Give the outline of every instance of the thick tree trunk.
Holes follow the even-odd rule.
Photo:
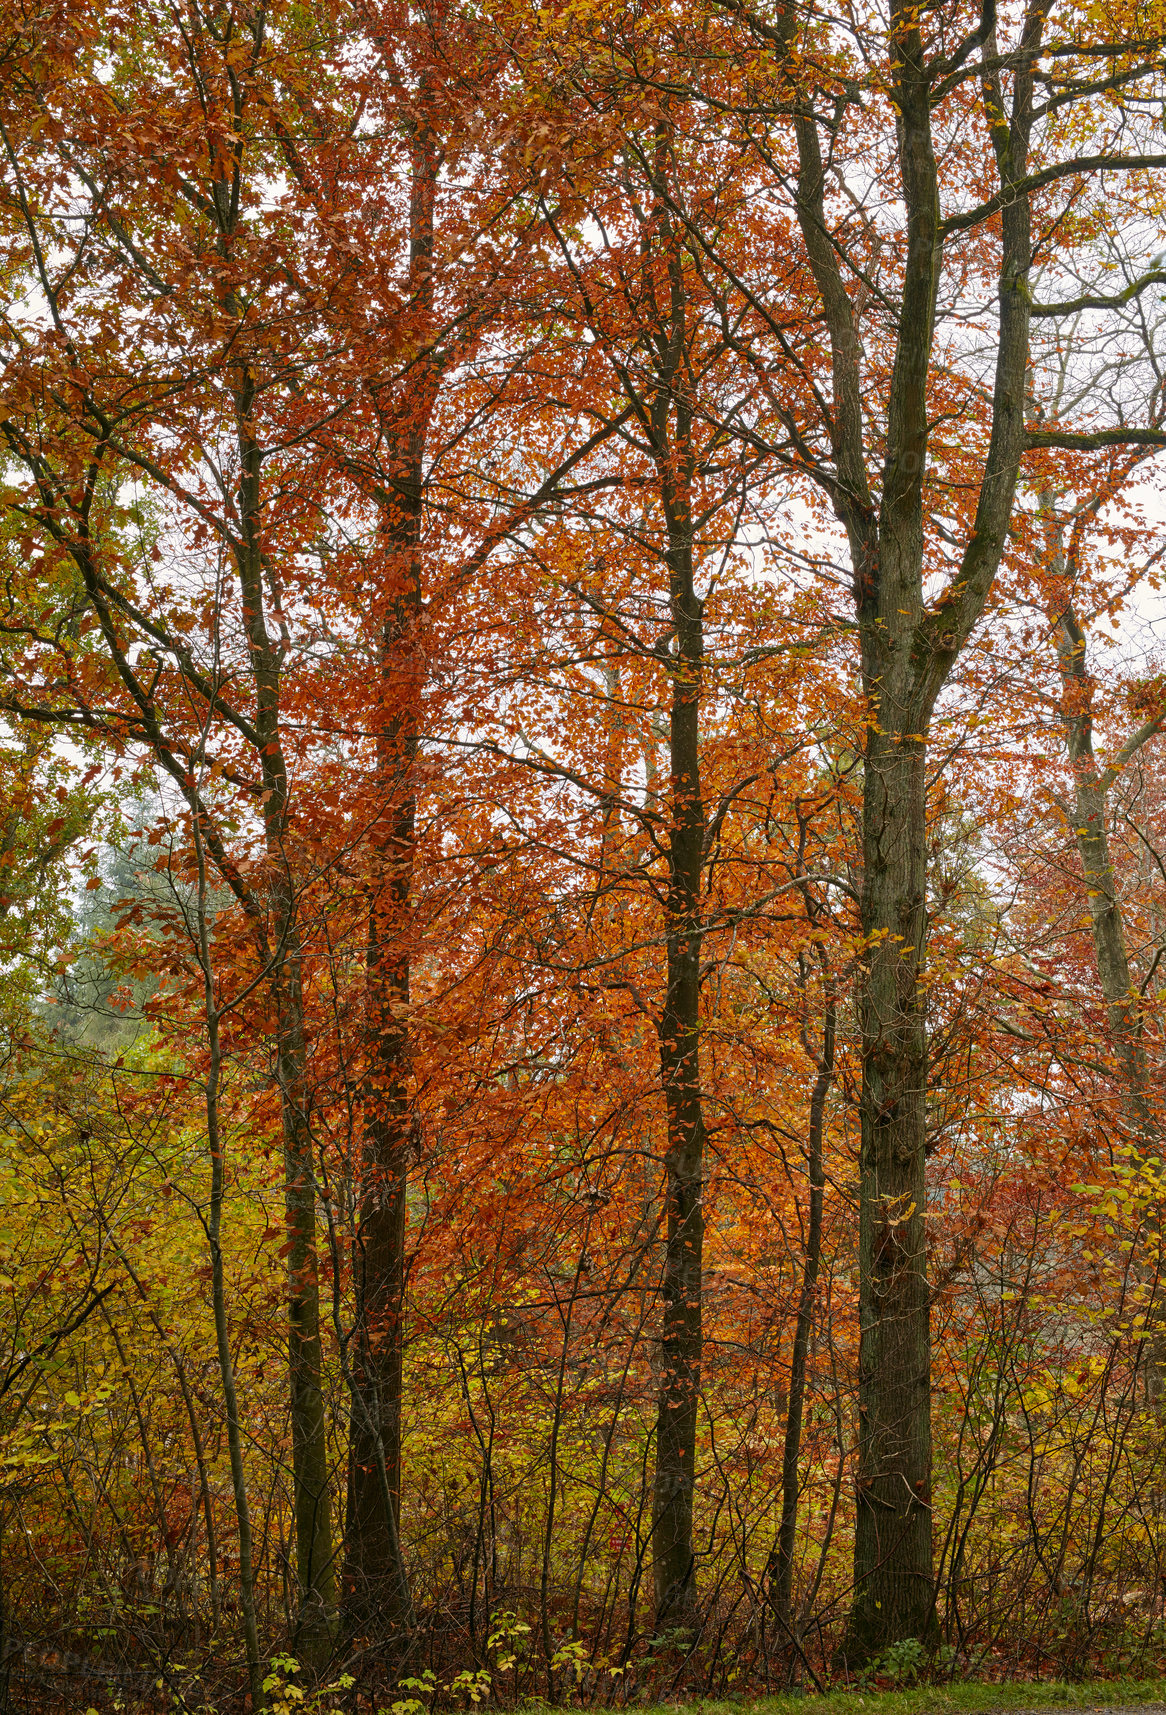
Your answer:
[[[925,771],[926,730],[935,693],[958,645],[958,636],[929,640],[923,603],[923,484],[927,453],[927,388],[940,253],[938,190],[918,16],[897,7],[894,22],[900,166],[907,214],[908,255],[888,409],[881,498],[876,499],[867,465],[858,331],[825,214],[823,166],[815,117],[806,109],[793,113],[799,153],[797,213],[831,338],[834,402],[831,432],[838,478],[835,504],[849,536],[869,719],[864,767],[861,925],[865,946],[857,984],[863,1059],[860,1108],[859,1241],[860,1351],[855,1598],[842,1654],[857,1661],[925,1628],[932,1602],[930,1342],[924,1215],[926,1036],[919,981],[925,931],[926,827]]]
[[[922,1635],[932,1608],[932,1567],[929,1289],[924,1225],[927,1047],[920,979],[926,929],[926,737],[932,698],[924,689],[932,655],[919,656],[916,629],[923,618],[923,488],[927,457],[927,393],[940,255],[938,179],[930,132],[929,97],[918,14],[902,9],[894,17],[900,168],[907,211],[908,255],[888,411],[876,558],[858,569],[856,587],[868,721],[863,783],[863,881],[860,910],[863,945],[858,998],[861,1039],[859,1279],[860,1291],[859,1424],[854,1600],[847,1653],[870,1654],[893,1640]]]
[[[866,1660],[897,1640],[921,1636],[933,1621],[929,1297],[925,1235],[926,1025],[920,982],[926,931],[926,746],[934,702],[987,601],[1003,554],[1026,437],[1024,413],[1030,318],[1031,214],[1024,182],[1033,117],[1033,70],[1045,17],[1039,0],[1033,0],[1023,26],[1009,112],[997,73],[983,78],[984,111],[998,165],[1003,204],[997,356],[990,435],[972,529],[948,583],[933,605],[924,604],[925,501],[929,424],[928,389],[944,232],[931,130],[932,78],[917,8],[895,3],[889,40],[898,124],[898,159],[906,217],[906,258],[877,504],[867,472],[854,319],[825,221],[822,166],[815,123],[799,115],[799,217],[831,334],[837,412],[832,431],[838,477],[835,501],[850,538],[868,720],[863,783],[863,884],[860,910],[864,949],[857,992],[863,1056],[860,1108],[859,1405],[854,1601],[842,1654]]]
[[[850,1624],[849,1651],[870,1654],[889,1641],[922,1635],[932,1602],[932,1568],[929,1290],[926,1264],[924,1155],[927,1054],[919,980],[924,938],[926,861],[923,742],[898,722],[889,729],[885,699],[869,738],[864,783],[862,927],[865,945],[859,1000],[863,1066],[860,1124],[859,1276],[860,1280],[859,1455],[855,1550],[856,1598]]]

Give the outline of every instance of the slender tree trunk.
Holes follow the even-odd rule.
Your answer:
[[[335,1583],[331,1523],[330,1477],[322,1380],[322,1346],[320,1320],[315,1168],[304,1097],[305,1050],[299,949],[289,901],[284,900],[277,921],[284,947],[276,992],[279,1011],[278,1067],[283,1104],[285,1168],[285,1213],[289,1246],[287,1265],[289,1333],[289,1365],[298,1609],[293,1646],[305,1666],[321,1671],[331,1654]]]
[[[827,991],[821,1046],[817,1058],[817,1074],[811,1096],[807,1143],[809,1201],[806,1246],[791,1357],[791,1370],[782,1466],[782,1504],[779,1528],[769,1567],[771,1600],[790,1641],[796,1637],[792,1592],[799,1486],[799,1470],[808,1356],[817,1280],[820,1266],[825,1181],[823,1147],[827,1099],[834,1075],[835,1025],[835,1002],[832,990]]]
[[[402,1392],[408,1162],[415,1127],[408,1023],[411,977],[409,930],[415,860],[416,816],[415,770],[422,672],[419,632],[422,590],[421,538],[425,440],[435,377],[425,370],[394,433],[398,452],[390,470],[390,488],[377,488],[389,588],[381,634],[376,769],[377,809],[385,808],[374,839],[367,949],[368,1070],[364,1096],[365,1128],[358,1224],[354,1247],[355,1357],[349,1475],[345,1585],[349,1625],[371,1636],[375,1628],[403,1639],[412,1630],[413,1612],[400,1535]],[[410,293],[415,311],[424,323],[432,311],[432,264],[437,157],[431,133],[419,126],[414,132],[411,191]]]
[[[395,516],[389,527],[391,574],[403,579],[382,633],[381,706],[393,711],[377,735],[378,804],[386,805],[384,830],[375,840],[367,957],[368,1071],[364,1096],[365,1130],[358,1223],[354,1246],[355,1356],[348,1506],[346,1598],[351,1626],[368,1633],[373,1626],[399,1633],[411,1626],[412,1608],[399,1535],[407,1178],[414,1123],[407,1019],[412,965],[406,938],[413,877],[416,805],[412,774],[418,745],[413,677],[402,661],[415,650],[420,598],[419,548],[422,447],[416,434],[400,474]]]
[[[148,1318],[173,1365],[186,1412],[198,1474],[200,1498],[207,1541],[208,1574],[212,1631],[217,1631],[220,1623],[220,1600],[217,1537],[204,1442],[195,1405],[182,1356],[167,1334],[142,1280],[118,1240],[116,1231],[104,1222],[107,1242],[133,1282]]]
[[[666,909],[667,987],[660,1029],[662,1079],[667,1119],[666,1242],[662,1284],[663,1320],[653,1500],[653,1559],[657,1624],[690,1624],[695,1614],[696,1589],[693,1536],[696,1443],[702,1352],[704,1125],[699,1036],[700,967],[702,931],[700,892],[705,827],[699,773],[700,693],[703,652],[702,605],[694,592],[692,551],[686,507],[666,477],[665,502],[671,544],[668,557],[672,619],[676,638],[669,737],[671,829]]]
[[[1140,1023],[1139,997],[1131,978],[1123,914],[1108,835],[1108,791],[1119,768],[1100,770],[1093,747],[1092,683],[1086,658],[1086,638],[1069,599],[1067,581],[1051,612],[1063,689],[1062,716],[1074,782],[1071,817],[1088,902],[1097,976],[1105,1000],[1110,1037],[1116,1062],[1122,1115],[1135,1146],[1143,1156],[1158,1156],[1159,1134]],[[1161,1215],[1156,1209],[1151,1212],[1156,1254],[1149,1270],[1154,1332],[1146,1347],[1145,1379],[1148,1398],[1160,1403],[1166,1393],[1166,1341],[1163,1337],[1161,1294]],[[1160,716],[1147,721],[1120,750],[1118,767],[1163,725]],[[1066,573],[1061,541],[1056,542],[1053,570]]]
[[[262,775],[265,844],[271,876],[268,896],[272,922],[270,983],[276,1011],[276,1072],[280,1094],[284,1151],[284,1197],[288,1244],[287,1267],[289,1379],[297,1585],[297,1612],[293,1644],[305,1667],[320,1670],[331,1654],[334,1583],[329,1467],[323,1390],[314,1156],[306,1102],[306,1046],[301,944],[297,920],[296,883],[287,848],[289,783],[282,745],[280,694],[280,651],[270,638],[265,617],[264,560],[261,530],[261,451],[249,427],[255,400],[255,376],[245,366],[237,381],[235,403],[240,465],[238,570],[242,616],[249,644]]]
[[[859,1179],[859,1409],[854,1568],[855,1597],[842,1654],[861,1661],[891,1641],[920,1634],[928,1620],[932,1597],[929,1301],[924,1230],[926,1036],[919,980],[925,933],[926,827],[926,734],[933,699],[959,643],[955,634],[936,647],[923,631],[923,483],[927,452],[927,386],[940,255],[938,183],[930,136],[929,92],[917,14],[896,5],[892,21],[899,156],[907,218],[907,262],[889,398],[880,496],[872,485],[867,459],[859,333],[827,219],[818,121],[809,107],[796,103],[792,114],[798,150],[797,212],[831,342],[834,404],[830,428],[836,473],[835,507],[850,539],[864,691],[870,709],[864,758],[861,921],[864,947],[857,983],[862,1049]],[[774,38],[788,48],[795,24],[791,6]]]
[[[231,1348],[222,1247],[222,1215],[225,1186],[225,1162],[219,1108],[222,1057],[219,1012],[216,998],[210,936],[206,865],[197,803],[192,805],[192,822],[198,866],[197,941],[204,988],[204,1017],[208,1043],[209,1063],[205,1088],[205,1111],[211,1166],[211,1184],[206,1226],[211,1258],[212,1305],[217,1355],[223,1392],[230,1471],[239,1542],[239,1593],[252,1713],[256,1715],[266,1707],[255,1602],[251,1526],[233,1356]]]
[[[1109,842],[1107,819],[1108,782],[1102,777],[1093,748],[1091,686],[1085,655],[1087,642],[1070,601],[1064,600],[1055,616],[1057,652],[1063,687],[1063,720],[1070,763],[1074,772],[1073,831],[1084,875],[1098,978],[1106,1004],[1109,1029],[1117,1064],[1123,1115],[1140,1148],[1151,1148],[1155,1133],[1147,1064],[1140,1029],[1138,999],[1131,977],[1123,917]]]
[[[6,1513],[0,1510],[0,1715],[8,1715],[10,1704],[9,1694],[11,1673],[11,1629],[7,1591],[4,1547],[5,1541]]]

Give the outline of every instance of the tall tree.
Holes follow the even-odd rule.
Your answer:
[[[1013,21],[986,5],[977,21],[951,5],[923,18],[914,7],[892,4],[889,21],[863,16],[868,57],[849,57],[840,29],[823,48],[793,4],[771,19],[737,0],[720,8],[776,65],[778,127],[762,128],[746,106],[738,114],[778,195],[792,153],[792,210],[829,359],[812,402],[789,398],[787,460],[817,483],[847,534],[862,687],[869,711],[864,756],[861,925],[864,947],[858,1000],[862,1037],[859,1266],[861,1327],[855,1598],[845,1651],[857,1660],[904,1636],[923,1636],[932,1616],[931,1346],[925,1227],[928,1064],[925,986],[928,738],[937,701],[988,603],[1007,547],[1021,463],[1032,447],[1161,443],[1161,430],[1117,424],[1091,434],[1028,426],[1025,416],[1035,249],[1055,281],[1058,192],[1098,208],[1126,176],[1166,165],[1140,104],[1160,83],[1161,34],[1139,22],[1118,45],[1104,32],[1095,43],[1075,10],[1034,1]],[[939,343],[940,326],[963,313],[963,293],[973,292],[994,349],[990,390],[979,390],[973,353]],[[799,389],[804,379],[767,284],[745,282],[747,301],[770,339],[766,387],[786,361]],[[871,151],[870,192],[855,223],[849,198],[861,151]],[[889,196],[903,223],[881,234],[872,198]],[[1089,132],[1089,152],[1066,151],[1071,115]],[[947,410],[964,420],[957,440],[936,429]],[[1041,315],[1074,314],[1077,302],[1041,304]],[[1134,146],[1112,112],[1131,113]],[[1130,297],[1154,282],[1153,269],[1133,281]],[[725,289],[741,287],[724,254]]]
[[[10,93],[5,139],[16,248],[44,304],[9,340],[10,413],[3,428],[8,454],[27,484],[16,507],[45,543],[62,602],[85,620],[97,644],[61,645],[49,626],[32,626],[13,703],[34,719],[76,720],[119,745],[143,748],[185,802],[203,849],[242,912],[271,1008],[272,1069],[282,1121],[287,1249],[288,1358],[297,1588],[296,1648],[315,1666],[329,1655],[334,1584],[329,1459],[323,1396],[314,1150],[311,1132],[300,898],[305,850],[296,835],[286,721],[285,665],[291,644],[286,580],[316,520],[311,502],[295,524],[296,478],[280,496],[270,480],[278,454],[303,436],[280,412],[291,378],[310,363],[311,311],[287,267],[280,221],[260,219],[264,158],[255,138],[258,115],[280,109],[282,76],[297,90],[309,72],[295,18],[243,9],[193,13],[179,30],[168,16],[147,17],[117,51],[101,31],[71,19],[80,53],[70,56],[57,24],[33,15],[26,24],[35,49]],[[163,516],[202,560],[202,584],[194,598],[152,572],[162,553],[156,534],[135,529],[117,494],[129,481],[152,487]],[[241,802],[256,812],[261,833],[260,880],[232,840]],[[62,170],[74,178],[90,212],[83,235],[60,244],[73,212],[56,190]],[[71,280],[89,267],[105,289],[103,314],[71,298]],[[144,350],[136,347],[129,323],[160,301],[167,305]],[[94,56],[115,51],[110,76],[98,75]],[[230,781],[235,805],[218,800],[216,781]]]
[[[546,546],[565,594],[602,627],[605,687],[626,711],[637,695],[654,696],[662,677],[663,704],[642,737],[649,773],[643,805],[632,802],[622,768],[609,773],[625,743],[630,714],[609,711],[603,759],[588,757],[583,772],[564,766],[564,778],[591,796],[602,816],[596,903],[621,891],[638,873],[627,854],[614,862],[620,818],[639,826],[648,851],[659,851],[663,875],[650,883],[663,921],[659,995],[653,1006],[664,1122],[658,1383],[650,1537],[657,1626],[693,1628],[698,1618],[697,1544],[693,1531],[703,1362],[704,1250],[709,1165],[701,1017],[708,923],[717,915],[707,898],[719,852],[720,831],[734,798],[757,778],[729,766],[710,806],[702,785],[702,753],[707,739],[705,597],[699,592],[735,556],[754,485],[761,482],[757,449],[733,440],[721,423],[738,381],[732,346],[708,300],[699,255],[683,219],[677,217],[687,197],[706,197],[709,207],[735,208],[737,155],[689,126],[694,109],[684,100],[653,90],[625,111],[623,73],[596,76],[590,51],[590,25],[556,40],[552,50],[524,44],[523,76],[544,112],[544,147],[557,177],[541,186],[543,211],[562,257],[564,311],[583,330],[591,356],[588,413],[606,424],[621,465],[607,477],[619,498],[605,511],[577,501],[596,564],[582,566],[582,543]],[[622,44],[638,39],[636,25],[619,15],[601,27]],[[559,765],[540,745],[529,760],[552,776]],[[741,637],[725,619],[725,647],[731,654]],[[654,690],[630,691],[630,682],[642,673]]]

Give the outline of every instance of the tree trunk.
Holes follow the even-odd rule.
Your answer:
[[[1123,745],[1115,764],[1101,773],[1093,747],[1092,684],[1086,661],[1086,639],[1068,595],[1068,583],[1051,609],[1063,689],[1062,717],[1075,784],[1071,817],[1088,902],[1097,976],[1105,1001],[1110,1038],[1116,1062],[1122,1117],[1140,1156],[1154,1158],[1159,1154],[1159,1136],[1140,1021],[1139,997],[1131,978],[1123,914],[1108,836],[1108,791],[1123,764],[1164,724],[1161,715],[1151,719]],[[1166,1393],[1166,1356],[1161,1303],[1161,1257],[1158,1253],[1151,1264],[1149,1287],[1154,1332],[1145,1349],[1145,1383],[1148,1397],[1159,1404]],[[1150,1215],[1155,1252],[1161,1253],[1161,1216],[1155,1208]],[[1064,552],[1058,539],[1053,560],[1054,570],[1065,576]],[[1042,495],[1042,510],[1049,510]]]
[[[798,214],[831,339],[835,402],[831,432],[836,471],[835,505],[849,536],[868,722],[864,756],[861,921],[864,948],[857,985],[861,1036],[859,1280],[860,1348],[854,1599],[842,1654],[857,1662],[929,1629],[933,1612],[929,1297],[924,1219],[927,1057],[925,1009],[920,986],[926,931],[926,748],[934,702],[986,604],[1003,554],[1026,437],[1024,413],[1030,318],[1031,216],[1024,182],[1033,117],[1033,74],[1045,16],[1039,0],[1031,0],[1017,52],[1010,113],[996,72],[981,80],[985,119],[992,137],[1003,199],[997,352],[990,432],[973,525],[946,586],[931,605],[924,604],[925,512],[929,425],[928,388],[944,234],[931,129],[932,79],[917,9],[895,1],[889,37],[897,121],[898,162],[906,219],[906,256],[894,360],[886,406],[885,451],[877,490],[871,482],[865,447],[860,342],[824,206],[824,173],[815,120],[806,112],[795,115],[799,152]]]
[[[700,683],[703,652],[702,605],[694,593],[692,552],[686,507],[665,477],[665,509],[668,517],[671,614],[676,635],[670,725],[671,829],[666,909],[667,989],[660,1025],[661,1065],[667,1124],[666,1244],[662,1284],[663,1314],[653,1502],[653,1557],[657,1627],[693,1623],[696,1595],[693,1537],[696,1439],[702,1351],[702,1290],[704,1127],[699,1037],[701,931],[700,886],[703,862],[704,821],[699,768]]]
[[[850,1625],[850,1646],[871,1654],[887,1642],[922,1634],[932,1605],[932,1576],[929,1292],[926,1267],[924,1153],[927,1052],[919,979],[925,931],[925,746],[901,720],[890,725],[886,698],[870,731],[864,780],[862,927],[865,947],[859,997],[863,1068],[860,1120],[859,1276],[860,1280],[859,1461],[855,1549],[856,1599]]]
[[[847,1649],[864,1656],[895,1640],[922,1635],[932,1608],[932,1566],[929,1294],[924,1220],[927,1048],[920,980],[926,930],[926,736],[934,694],[924,688],[934,663],[929,651],[919,660],[916,629],[923,617],[923,488],[927,457],[927,390],[940,259],[938,179],[930,132],[929,96],[918,14],[897,9],[894,21],[900,169],[907,211],[908,254],[890,394],[875,553],[855,566],[863,682],[869,709],[863,779],[861,928],[864,946],[857,987],[861,1039],[859,1276],[860,1292],[859,1423],[854,1600]]]
[[[4,1513],[0,1511],[0,1715],[8,1715],[10,1705],[9,1694],[12,1655],[4,1553],[4,1540],[6,1520]]]
[[[276,989],[279,1023],[278,1064],[283,1107],[285,1167],[285,1211],[289,1248],[287,1259],[289,1370],[298,1606],[292,1646],[306,1668],[319,1672],[331,1657],[335,1583],[331,1523],[330,1478],[323,1393],[314,1159],[304,1097],[305,1050],[300,955],[289,899],[278,914],[286,923]]]
[[[238,1534],[239,1594],[252,1714],[257,1715],[265,1708],[253,1572],[251,1523],[225,1285],[222,1242],[222,1215],[226,1178],[219,1108],[222,1062],[220,1023],[211,950],[206,862],[198,802],[189,795],[198,872],[196,934],[204,994],[204,1014],[209,1060],[204,1096],[208,1146],[211,1163],[211,1186],[205,1226],[211,1258],[212,1302],[217,1357],[223,1391],[230,1471]]]
[[[791,1644],[797,1641],[792,1602],[792,1588],[799,1491],[799,1467],[808,1355],[817,1278],[820,1266],[825,1181],[823,1147],[827,1098],[833,1081],[836,1011],[833,992],[828,987],[820,1052],[817,1056],[817,1074],[811,1096],[807,1144],[807,1166],[810,1191],[805,1255],[794,1333],[782,1468],[782,1503],[779,1531],[769,1564],[770,1595],[774,1608]]]
[[[287,1273],[289,1377],[297,1595],[293,1646],[305,1667],[318,1672],[331,1656],[334,1583],[328,1452],[323,1394],[314,1157],[305,1092],[306,1046],[301,949],[296,910],[296,884],[287,849],[289,783],[282,745],[280,693],[280,652],[270,639],[265,618],[264,561],[261,531],[261,451],[250,428],[256,388],[252,371],[246,366],[237,380],[235,407],[240,464],[239,499],[240,536],[236,556],[242,617],[249,645],[262,776],[265,847],[271,877],[268,894],[272,921],[270,980],[276,1015],[276,1071],[280,1094],[284,1151],[284,1202],[288,1240]]]
[[[862,1044],[859,1182],[859,1401],[855,1597],[842,1654],[865,1660],[888,1643],[923,1631],[932,1605],[930,1343],[924,1214],[926,1043],[919,979],[925,932],[926,826],[925,757],[931,703],[958,644],[956,636],[929,647],[923,630],[923,483],[927,452],[927,385],[939,264],[938,188],[918,17],[897,8],[894,21],[900,169],[907,215],[907,256],[879,500],[868,473],[858,329],[825,215],[823,166],[815,116],[803,106],[793,113],[799,160],[797,203],[799,222],[831,339],[834,405],[830,429],[836,470],[835,505],[849,537],[868,717],[863,780],[863,882],[860,911],[864,951],[858,974],[858,1005]]]
[[[412,773],[417,748],[416,697],[409,662],[415,648],[420,599],[419,547],[422,464],[421,440],[414,435],[388,525],[390,577],[400,581],[381,633],[381,708],[385,718],[377,736],[377,807],[383,806],[387,824],[374,842],[367,962],[368,1065],[364,1095],[365,1127],[358,1226],[354,1246],[355,1340],[345,1585],[349,1623],[375,1641],[387,1631],[400,1634],[412,1625],[411,1601],[399,1536],[403,1362],[403,1302],[406,1280],[406,1204],[408,1161],[414,1127],[407,1014],[410,997],[411,963],[406,937],[413,878],[416,804]]]
[[[1141,1150],[1151,1149],[1155,1131],[1145,1053],[1140,1031],[1138,998],[1131,979],[1122,911],[1109,843],[1107,821],[1108,784],[1097,765],[1092,736],[1091,684],[1085,658],[1086,640],[1070,601],[1064,600],[1055,616],[1057,653],[1064,691],[1062,712],[1070,764],[1074,771],[1073,831],[1083,870],[1098,978],[1106,1004],[1108,1025],[1117,1065],[1123,1115]]]
[[[423,669],[419,635],[422,588],[421,538],[425,440],[436,375],[424,368],[389,442],[397,447],[387,485],[375,489],[386,553],[387,608],[381,625],[375,809],[386,818],[374,831],[367,950],[367,1069],[364,1096],[365,1129],[358,1224],[353,1255],[356,1360],[353,1374],[345,1581],[349,1625],[376,1643],[388,1633],[400,1641],[413,1629],[412,1601],[399,1533],[408,1164],[414,1129],[408,1020],[412,956],[408,940],[415,858],[416,816],[415,769]],[[432,265],[437,155],[431,133],[421,125],[413,133],[410,221],[410,296],[422,324],[432,312]]]

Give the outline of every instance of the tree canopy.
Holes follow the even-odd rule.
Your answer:
[[[1161,1218],[1166,1040],[1166,681],[1159,647],[1166,400],[1166,15],[1158,3],[740,0],[403,5],[394,0],[12,0],[0,27],[0,1047],[0,1706],[433,1711],[538,1698],[579,1703],[936,1675],[1158,1670],[1166,1659]]]

